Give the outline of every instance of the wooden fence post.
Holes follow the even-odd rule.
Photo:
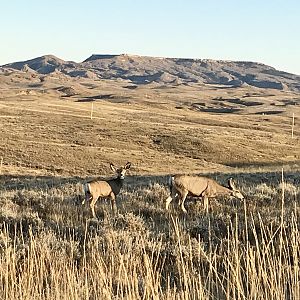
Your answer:
[[[291,134],[293,139],[294,135],[294,130],[295,120],[295,116],[293,112],[292,121],[292,133]]]
[[[93,101],[91,104],[91,112],[90,117],[92,120],[93,116]]]

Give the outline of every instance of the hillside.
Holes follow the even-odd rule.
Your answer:
[[[54,72],[60,72],[65,75],[73,77],[80,77],[98,79],[120,79],[127,80],[135,84],[148,84],[152,82],[167,85],[172,85],[198,83],[205,84],[220,84],[235,87],[239,87],[243,85],[249,85],[254,87],[281,90],[300,91],[300,76],[276,70],[272,67],[260,63],[237,61],[227,61],[203,59],[165,58],[131,55],[123,54],[121,55],[92,55],[81,63],[67,62],[52,55],[48,55],[25,61],[8,64],[1,67],[19,70],[32,70],[40,74],[50,74]]]

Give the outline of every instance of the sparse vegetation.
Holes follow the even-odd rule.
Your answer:
[[[292,176],[283,184],[278,173],[276,180],[269,183],[256,183],[257,176],[248,174],[241,178],[239,183],[248,196],[245,201],[228,201],[224,199],[211,199],[210,212],[206,213],[201,202],[191,199],[187,203],[191,214],[183,215],[175,205],[169,214],[164,209],[164,200],[168,193],[168,188],[159,183],[129,185],[121,192],[118,202],[118,214],[112,215],[109,203],[99,203],[96,212],[99,221],[89,219],[89,208],[79,205],[82,195],[80,181],[73,179],[36,178],[27,180],[23,187],[3,178],[0,191],[0,278],[1,282],[0,299],[296,299],[300,298],[299,271],[300,246],[299,241],[299,178]],[[146,182],[141,178],[140,183]]]

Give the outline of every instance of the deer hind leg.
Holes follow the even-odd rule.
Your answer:
[[[168,197],[165,201],[166,203],[165,207],[167,211],[169,206],[169,205],[172,201],[173,200],[171,195],[169,196]]]
[[[92,196],[89,190],[89,185],[90,184],[86,183],[84,185],[83,183],[84,198],[82,202],[82,205],[84,205],[86,201],[87,201],[91,200]]]
[[[167,211],[169,207],[169,205],[177,195],[177,192],[175,188],[173,187],[172,186],[170,190],[170,194],[169,196],[165,201],[166,204],[165,205]]]
[[[181,208],[184,213],[188,213],[187,212],[184,206],[184,202],[188,194],[188,191],[184,191],[181,195]],[[180,198],[179,200],[179,205],[180,203]]]
[[[95,205],[98,199],[98,197],[92,197],[92,201],[90,203],[90,207],[92,212],[93,218],[96,218],[95,209]]]
[[[82,202],[82,205],[86,204],[84,203],[90,201],[92,199],[92,195],[88,192],[87,193],[86,191],[85,196]]]

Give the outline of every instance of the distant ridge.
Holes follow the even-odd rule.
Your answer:
[[[27,72],[32,71],[41,74],[50,74],[54,72],[60,72],[71,77],[88,77],[94,79],[123,79],[131,82],[135,84],[145,84],[154,83],[167,85],[190,84],[196,83],[207,84],[217,84],[238,87],[246,84],[252,86],[259,88],[266,88],[282,90],[300,91],[300,76],[277,70],[274,68],[261,63],[242,61],[231,61],[204,59],[174,58],[143,56],[123,54],[118,55],[106,54],[93,54],[81,63],[66,61],[52,55],[47,55],[29,60],[7,64],[1,67],[19,70]]]
[[[61,59],[53,55],[46,55],[32,59],[24,61],[17,62],[9,64],[3,65],[3,67],[13,68],[14,69],[20,70],[24,70],[27,68],[29,68],[41,74],[48,74],[60,69],[62,66],[65,67],[67,66],[72,68],[76,66],[76,62],[68,62]]]

